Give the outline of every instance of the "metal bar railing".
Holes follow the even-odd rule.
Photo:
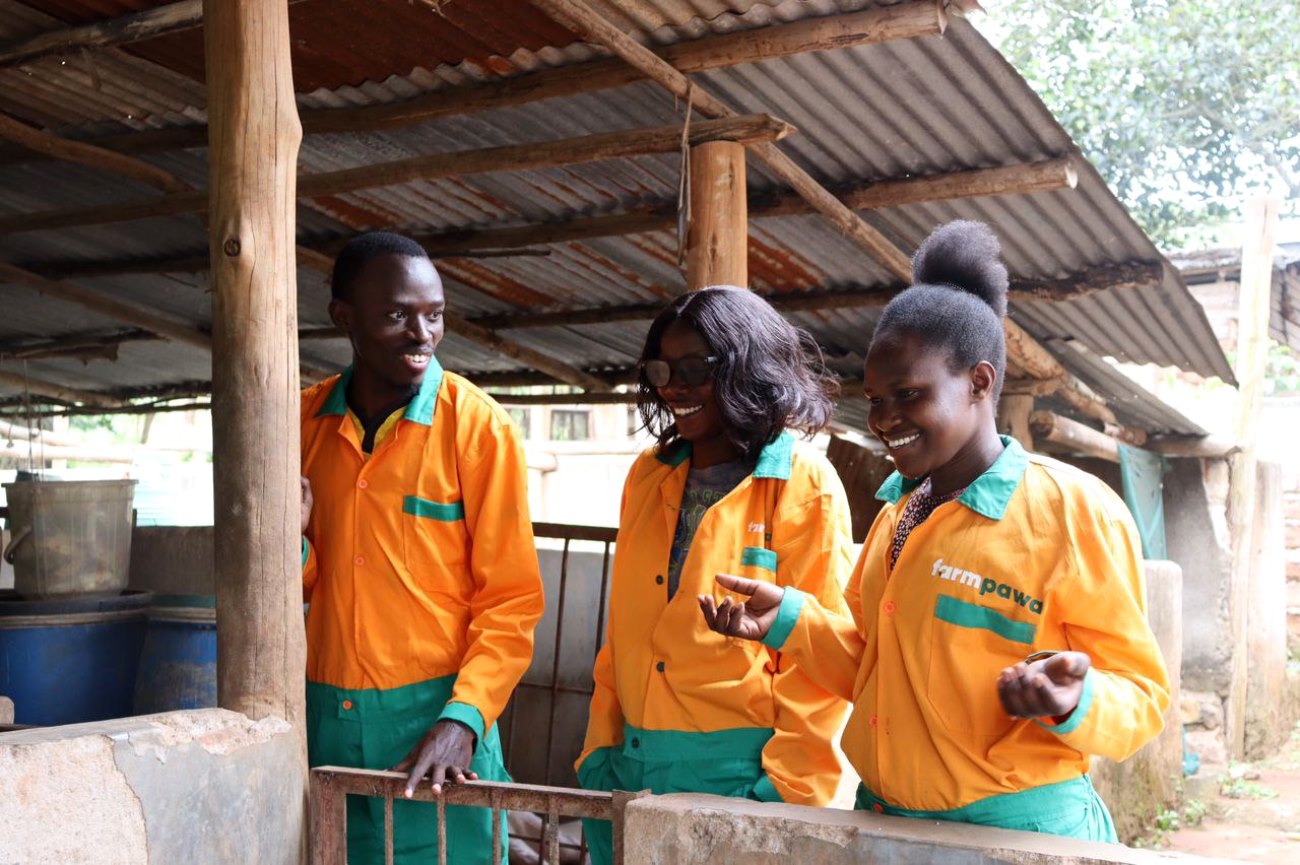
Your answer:
[[[445,810],[447,805],[488,807],[491,811],[493,828],[493,864],[502,861],[501,817],[504,810],[536,812],[546,814],[543,835],[546,854],[543,861],[557,865],[560,861],[559,821],[562,816],[609,820],[613,826],[613,865],[623,865],[623,821],[627,803],[648,793],[601,792],[532,785],[472,781],[461,784],[447,784],[438,795],[428,786],[417,786],[412,799],[438,805],[437,862],[442,865],[447,861]],[[311,770],[311,865],[346,865],[346,796],[361,795],[385,800],[385,862],[393,865],[393,800],[404,793],[407,776],[401,773],[325,766]]]

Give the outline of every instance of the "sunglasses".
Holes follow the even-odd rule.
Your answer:
[[[649,360],[641,363],[641,372],[650,386],[657,388],[667,387],[674,380],[687,387],[693,387],[701,385],[711,377],[712,366],[720,360],[716,356],[707,357],[688,357],[677,361]]]

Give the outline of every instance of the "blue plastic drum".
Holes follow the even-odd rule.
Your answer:
[[[13,698],[17,724],[51,726],[131,716],[135,680],[146,628],[146,612],[152,596],[147,592],[130,591],[114,596],[27,602],[19,597],[0,598],[0,694]]]
[[[215,707],[217,703],[216,663],[217,657],[214,596],[209,595],[155,595],[150,614],[135,690],[135,714],[148,714],[176,710]]]

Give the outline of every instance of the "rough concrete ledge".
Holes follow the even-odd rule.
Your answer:
[[[275,717],[254,722],[240,714],[217,708],[59,727],[24,730],[0,735],[0,865],[155,865],[255,862],[270,865],[297,865],[303,828],[305,771],[301,744],[288,723]]]
[[[1227,861],[1142,850],[1051,836],[943,822],[915,820],[857,812],[763,803],[693,794],[647,797],[629,803],[625,818],[625,861],[639,865],[784,865],[863,865],[1111,865],[1184,865]]]

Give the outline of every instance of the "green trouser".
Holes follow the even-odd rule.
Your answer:
[[[960,822],[1069,837],[1078,839],[1114,843],[1118,840],[1112,819],[1105,805],[1096,792],[1087,775],[1018,792],[991,796],[956,809],[937,811],[918,811],[894,807],[875,796],[863,785],[859,786],[854,808],[897,816]]]
[[[309,764],[385,770],[399,763],[431,728],[449,699],[456,677],[448,676],[389,690],[369,689],[351,690],[307,682],[307,732]],[[393,807],[395,862],[399,865],[437,862],[437,805],[413,802],[398,798]],[[492,861],[492,822],[490,809],[460,806],[446,806],[448,862],[454,865],[483,865]],[[384,861],[384,804],[382,799],[348,795],[346,814],[349,865],[381,865]],[[497,729],[494,724],[477,744],[470,768],[486,781],[509,781],[502,759]],[[504,810],[501,817],[504,865],[507,839]]]
[[[704,793],[763,801],[782,801],[762,768],[762,749],[773,734],[771,729],[744,728],[705,733],[644,730],[630,726],[626,726],[622,746],[598,749],[590,754],[578,769],[579,784],[585,789],[637,791],[648,790],[655,794],[684,793]],[[612,827],[609,821],[584,819],[584,833],[593,865],[609,865],[612,861]]]

